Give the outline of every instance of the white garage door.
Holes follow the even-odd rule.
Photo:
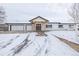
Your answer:
[[[27,26],[27,31],[32,31],[32,26],[30,25]]]
[[[24,30],[24,26],[17,26],[13,25],[11,30],[13,31]]]

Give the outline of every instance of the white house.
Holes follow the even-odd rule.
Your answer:
[[[1,29],[0,31],[4,31],[3,29],[5,29],[5,31],[15,31],[15,32],[18,32],[19,31],[27,32],[27,31],[50,31],[50,30],[53,30],[53,31],[60,31],[61,29],[62,31],[74,31],[75,30],[75,26],[78,26],[77,28],[77,30],[79,30],[79,26],[78,23],[77,24],[76,23],[60,23],[60,22],[51,22],[48,20],[40,16],[38,16],[30,20],[29,20],[30,23],[6,23],[2,25],[3,27],[2,27],[3,29],[2,30],[0,25],[0,29]],[[5,25],[4,27],[3,25]],[[7,29],[5,29],[6,27]],[[0,24],[1,25],[1,24]]]

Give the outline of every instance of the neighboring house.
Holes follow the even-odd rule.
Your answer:
[[[25,31],[23,32],[29,31],[47,31],[54,30],[52,31],[61,30],[67,30],[65,31],[70,30],[74,31],[75,29],[76,23],[65,23],[55,22],[51,22],[48,20],[40,16],[38,16],[34,18],[29,21],[31,23],[10,23],[0,24],[0,31],[17,31],[15,32],[20,31]],[[79,31],[79,27],[77,28]],[[79,26],[78,24],[77,25]]]
[[[0,31],[8,31],[8,25],[4,24],[0,24]]]

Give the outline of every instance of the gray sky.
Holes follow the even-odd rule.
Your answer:
[[[7,22],[29,22],[27,21],[37,16],[41,16],[51,21],[56,22],[72,22],[72,20],[70,20],[71,18],[68,14],[68,9],[70,8],[71,4],[67,3],[50,3],[52,4],[48,3],[50,4],[43,3],[45,4],[41,3],[37,3],[33,4],[35,3],[21,4],[16,3],[18,4],[13,4],[9,3],[11,4],[0,4],[1,5],[3,6],[6,12],[7,18]]]

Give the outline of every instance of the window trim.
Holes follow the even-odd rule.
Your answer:
[[[52,24],[48,24],[47,26],[46,24],[46,28],[52,28]]]
[[[60,24],[59,23],[58,28],[63,28],[63,26],[64,25]]]

